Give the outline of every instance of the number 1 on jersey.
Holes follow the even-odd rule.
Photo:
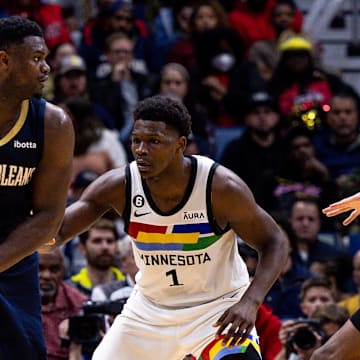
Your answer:
[[[170,276],[171,274],[173,282],[170,286],[176,286],[185,285],[181,283],[179,283],[177,276],[175,268],[174,270],[169,270],[171,271],[166,272],[166,276]]]

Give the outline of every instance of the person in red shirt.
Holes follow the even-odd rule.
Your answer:
[[[40,289],[42,306],[41,308],[43,325],[47,350],[48,360],[66,360],[69,356],[69,348],[61,346],[61,340],[59,334],[59,326],[62,321],[67,318],[78,313],[87,297],[78,290],[63,282],[64,274],[64,263],[62,254],[60,250],[56,250],[53,252],[40,254],[39,259],[39,271]]]
[[[243,1],[237,1],[233,10],[229,14],[229,25],[238,32],[242,39],[247,50],[250,49],[255,42],[263,40],[274,40],[278,37],[277,29],[273,21],[275,7],[278,5],[276,0],[247,0]],[[292,30],[296,31],[300,31],[302,22],[302,17],[301,12],[295,9],[295,14],[291,26]]]
[[[60,5],[50,3],[46,3],[40,0],[3,0],[3,4],[4,12],[9,15],[17,15],[29,18],[37,22],[42,28],[44,32],[44,37],[47,45],[50,50],[60,43],[68,42],[72,42],[68,29],[62,15],[62,9]]]

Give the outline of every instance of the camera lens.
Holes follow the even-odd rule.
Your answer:
[[[312,348],[315,346],[316,342],[316,337],[312,331],[307,327],[300,327],[295,333],[292,339],[293,343],[295,343],[298,347],[299,348],[303,350],[307,350]]]

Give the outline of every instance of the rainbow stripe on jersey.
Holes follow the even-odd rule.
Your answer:
[[[228,355],[244,353],[251,344],[259,354],[261,359],[259,341],[257,335],[255,338],[251,333],[246,340],[240,344],[231,348],[228,347],[232,339],[230,339],[226,345],[222,345],[222,341],[224,337],[224,335],[219,338],[214,340],[207,345],[202,352],[198,360],[219,360],[223,358]]]
[[[130,222],[128,232],[135,240],[135,245],[141,250],[147,251],[152,250],[157,250],[164,251],[168,250],[179,251],[191,251],[204,249],[210,246],[220,239],[222,235],[215,235],[213,232],[209,223],[184,224],[180,224],[164,226],[153,225],[136,222]]]

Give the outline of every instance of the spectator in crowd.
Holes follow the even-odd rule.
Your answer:
[[[115,280],[124,280],[125,278],[121,271],[113,265],[115,261],[116,247],[116,243],[118,238],[118,234],[114,223],[108,219],[102,218],[91,226],[89,230],[81,234],[79,247],[87,261],[86,267],[82,268],[79,273],[74,275],[69,279],[68,283],[90,297],[93,287],[97,285],[108,283]]]
[[[275,315],[270,307],[262,303],[259,308],[255,324],[257,330],[260,338],[260,347],[262,355],[266,360],[273,360],[280,351],[282,347],[282,345],[279,339],[279,331],[281,326],[281,322],[279,317]],[[249,274],[251,280],[255,274],[258,259],[258,252],[243,242],[239,242],[238,246],[239,252],[246,265]]]
[[[101,174],[113,168],[119,167],[127,163],[127,155],[125,149],[120,141],[116,132],[105,128],[97,116],[90,102],[79,97],[68,97],[64,102],[60,104],[69,115],[73,122],[75,131],[75,144],[73,166],[73,181],[79,173],[83,171],[92,171],[98,174]]]
[[[306,126],[295,126],[288,129],[285,134],[284,141],[285,149],[284,147],[285,157],[284,162],[280,164],[280,168],[277,176],[273,178],[274,182],[268,182],[263,188],[262,198],[268,198],[269,204],[267,208],[277,217],[288,218],[290,209],[292,204],[297,198],[309,196],[316,198],[321,206],[335,200],[337,189],[335,182],[331,179],[330,174],[326,166],[316,156],[313,134]]]
[[[290,216],[290,222],[296,237],[298,250],[297,255],[303,265],[307,268],[309,268],[313,261],[324,259],[336,259],[337,256],[341,254],[335,247],[320,240],[319,235],[322,226],[321,221],[321,216],[318,204],[316,200],[310,197],[306,197],[304,198],[296,199],[291,207]]]
[[[191,73],[191,85],[195,92],[199,100],[208,110],[214,124],[220,128],[238,126],[242,124],[242,118],[244,115],[243,108],[248,97],[252,93],[266,89],[266,84],[261,78],[255,65],[244,58],[243,51],[243,46],[241,40],[234,30],[227,28],[214,28],[205,32],[198,36],[196,43],[195,53],[197,58],[197,64],[193,69]]]
[[[188,16],[189,10],[183,8],[179,10],[178,19],[182,21],[180,24],[184,36],[172,45],[167,55],[167,62],[173,62],[181,64],[187,68],[190,71],[199,61],[196,55],[196,50],[197,44],[203,41],[201,35],[209,30],[219,28],[225,28],[228,26],[227,15],[221,4],[216,0],[202,0],[192,5],[191,17],[188,25],[185,19],[180,18],[180,16]],[[200,66],[203,64],[197,64]]]
[[[255,65],[260,76],[262,80],[266,83],[270,81],[273,75],[279,59],[279,53],[277,48],[272,41],[258,41],[249,49],[248,60]]]
[[[278,45],[278,40],[282,33],[291,29],[301,27],[302,17],[297,15],[302,14],[296,9],[296,5],[293,0],[277,0],[272,11],[271,22],[275,30],[275,38],[273,39],[256,41],[249,49],[249,60],[255,63],[262,78],[268,82],[272,77],[280,56]],[[298,22],[300,26],[294,25]]]
[[[342,254],[338,256],[334,259],[321,259],[313,261],[310,267],[310,271],[314,273],[317,276],[324,276],[328,278],[332,283],[336,301],[339,302],[352,296],[356,290],[355,284],[353,282],[351,277],[352,269],[352,260],[351,255],[344,251]]]
[[[63,250],[64,256],[66,260],[66,266],[65,277],[68,278],[73,275],[79,272],[86,264],[86,260],[82,254],[78,246],[79,242],[79,237],[76,237],[64,245]],[[85,189],[89,185],[100,175],[93,171],[89,170],[85,170],[78,173],[78,174],[72,182],[69,189],[67,203],[70,204],[78,200]]]
[[[104,40],[108,33],[109,29],[109,6],[116,0],[96,0],[96,11],[92,13],[88,19],[85,19],[82,28],[82,33],[81,42],[79,45],[79,54],[85,59],[90,77],[95,76],[98,65],[104,61],[103,56]]]
[[[279,352],[281,351],[282,345],[279,339],[279,333],[281,326],[281,322],[279,318],[272,312],[271,308],[267,307],[265,304],[261,304],[259,308],[255,324],[257,330],[260,338],[260,347],[263,359],[270,360],[274,360]]]
[[[159,7],[157,15],[153,22],[154,44],[154,51],[160,52],[162,60],[161,68],[168,62],[173,62],[172,59],[167,59],[168,52],[173,45],[177,42],[177,49],[181,48],[181,43],[185,46],[184,50],[179,52],[184,55],[184,59],[188,58],[192,58],[192,50],[191,42],[187,41],[190,34],[190,19],[193,9],[193,1],[189,0],[180,1],[170,0],[161,1],[161,6]],[[183,65],[190,68],[192,64]],[[190,50],[189,54],[186,49]]]
[[[301,30],[302,24],[302,13],[298,10],[296,2],[293,0],[277,0],[273,8],[271,16],[271,22],[275,30],[276,38],[279,38],[284,31],[291,30],[298,32]]]
[[[277,0],[247,0],[237,2],[237,6],[230,12],[229,17],[230,26],[234,28],[240,35],[245,45],[246,51],[251,48],[254,43],[261,40],[271,40],[275,39],[279,28],[284,26],[284,24],[280,25],[280,21],[276,22],[277,27],[274,27],[273,19],[274,13],[273,13],[277,3]],[[301,19],[302,17],[300,12],[296,12],[296,18],[292,22],[292,26],[293,30],[298,30],[301,26]],[[279,6],[276,10],[279,11]]]
[[[41,26],[44,32],[44,36],[47,46],[51,51],[57,44],[72,42],[70,35],[62,14],[62,9],[60,5],[52,2],[41,0],[3,0],[2,4],[4,11],[7,15],[17,15],[26,17],[35,21]]]
[[[346,308],[350,315],[354,314],[360,307],[360,250],[358,250],[353,257],[353,280],[356,286],[358,293],[350,297],[339,302],[338,304],[343,307]]]
[[[296,355],[296,350],[293,345],[294,343],[292,336],[297,329],[304,325],[298,323],[299,320],[308,319],[313,319],[313,315],[321,306],[330,305],[336,305],[334,294],[332,290],[332,284],[329,279],[322,277],[312,277],[303,282],[301,287],[300,298],[301,302],[300,304],[303,314],[301,317],[293,318],[282,322],[282,324],[279,335],[280,340],[283,345],[283,349],[275,360],[292,360],[294,352]],[[317,342],[313,343],[311,348],[316,348],[320,347],[323,334],[323,332],[316,331],[320,336],[316,336]],[[343,312],[343,308],[339,310]],[[299,360],[295,356],[295,360]],[[316,330],[319,330],[318,326]],[[305,358],[308,359],[309,356]]]
[[[39,276],[41,300],[42,306],[41,305],[42,321],[44,330],[48,360],[66,360],[69,356],[69,348],[62,346],[59,334],[59,326],[62,321],[71,316],[79,313],[87,297],[78,290],[68,285],[63,281],[64,273],[64,261],[63,256],[60,250],[56,250],[53,252],[40,254],[39,259]]]
[[[259,74],[255,65],[243,59],[243,47],[240,39],[234,30],[227,28],[214,28],[199,35],[196,44],[195,52],[197,60],[197,65],[192,69],[191,76],[191,84],[200,102],[207,108],[213,122],[217,127],[229,127],[242,125],[242,121],[244,101],[246,100],[250,93],[265,89],[265,84]]]
[[[314,312],[320,305],[329,304],[335,304],[336,300],[335,295],[331,281],[325,277],[314,276],[304,281],[302,285],[300,294],[301,304],[300,304],[303,314],[308,318],[312,317]]]
[[[296,322],[289,321],[287,324],[282,327],[280,336],[284,346],[283,350],[276,358],[276,360],[309,360],[313,352],[317,349],[336,333],[341,326],[348,320],[349,316],[348,312],[344,309],[335,304],[329,303],[331,304],[322,304],[318,306],[309,319],[309,322]]]
[[[146,25],[142,19],[135,18],[134,7],[131,2],[124,0],[115,0],[117,1],[105,2],[103,3],[96,17],[88,21],[83,28],[83,40],[80,46],[80,54],[84,57],[91,78],[96,75],[97,69],[100,64],[104,62],[105,58],[104,53],[106,47],[105,40],[111,34],[117,32],[123,32],[134,41],[134,58],[137,59],[137,64],[142,73],[145,73],[157,70],[157,54],[152,51],[152,42]]]
[[[75,47],[78,48],[80,45],[82,37],[82,24],[76,13],[76,9],[74,5],[74,4],[67,6],[65,6],[61,4],[62,8],[62,15],[72,41]],[[86,1],[93,1],[91,0],[83,0]]]
[[[246,127],[245,131],[239,138],[232,141],[226,146],[220,161],[223,165],[231,169],[243,179],[253,192],[255,197],[259,204],[266,208],[266,198],[262,195],[264,185],[275,177],[283,160],[284,150],[281,137],[278,131],[280,122],[280,117],[274,100],[267,92],[256,92],[251,95],[245,108],[245,112],[244,123]]]
[[[117,32],[110,35],[106,40],[106,57],[109,67],[110,65],[109,73],[101,79],[95,80],[92,86],[91,97],[95,102],[103,106],[112,116],[116,121],[113,127],[118,130],[120,134],[120,138],[125,144],[129,141],[129,137],[133,124],[132,113],[139,100],[141,100],[146,96],[148,79],[145,75],[136,71],[131,65],[134,58],[134,41],[128,35]]]
[[[212,155],[214,152],[214,143],[213,134],[214,130],[209,118],[206,108],[200,104],[190,87],[190,75],[186,68],[182,65],[177,63],[168,63],[163,68],[154,89],[154,94],[161,94],[179,99],[187,108],[191,116],[192,122],[192,137],[191,141],[196,144],[201,154]]]
[[[79,25],[82,26],[102,8],[106,4],[108,4],[116,0],[84,0],[81,2],[75,2],[72,0],[59,0],[57,1],[63,8],[65,12],[69,8],[73,9],[74,16]]]
[[[76,55],[77,51],[76,47],[72,43],[66,42],[57,45],[52,49],[48,56],[47,60],[51,69],[48,80],[45,87],[43,96],[49,101],[53,101],[55,96],[54,91],[54,79],[55,75],[54,75],[57,71],[57,69],[60,64],[62,59],[67,56]]]
[[[271,308],[274,314],[282,320],[297,318],[304,315],[301,306],[301,300],[300,295],[302,286],[305,281],[315,276],[303,266],[299,261],[296,255],[297,247],[295,236],[292,229],[288,223],[281,220],[279,223],[289,243],[289,251],[286,263],[279,277],[269,291],[265,298],[264,303]]]
[[[92,182],[99,176],[96,172],[88,170],[86,170],[79,172],[79,173],[71,184],[70,186],[68,199],[68,203],[71,203],[78,200],[85,189]]]
[[[69,56],[64,56],[61,60],[54,75],[54,96],[53,103],[58,104],[64,101],[69,97],[76,96],[89,100],[89,85],[87,68],[83,58],[77,55],[71,55]],[[102,106],[93,101],[91,103],[94,110],[101,121],[106,127],[112,128],[115,121],[111,114]]]
[[[343,309],[337,304],[323,304],[318,307],[312,314],[312,318],[317,319],[321,325],[322,329],[324,332],[327,339],[334,335],[337,331],[348,319],[350,315],[348,311]]]
[[[304,122],[311,129],[313,129],[321,124],[323,106],[328,106],[333,95],[338,92],[345,89],[349,89],[353,91],[350,86],[344,83],[339,76],[325,71],[314,64],[313,52],[313,45],[307,34],[302,34],[284,33],[279,40],[279,47],[281,55],[273,76],[269,83],[269,90],[278,100],[279,109],[284,116],[289,117],[289,123],[292,119],[299,123]],[[305,118],[300,115],[311,110],[315,113],[315,120],[313,115]]]
[[[315,144],[317,153],[319,158],[328,168],[332,179],[336,180],[340,188],[346,181],[347,177],[356,172],[360,169],[359,114],[358,105],[358,98],[351,92],[341,92],[334,95],[330,101],[330,109],[326,116],[325,129],[318,134],[315,138]]]
[[[229,20],[230,24],[240,35],[247,49],[249,49],[256,41],[261,40],[272,39],[275,37],[275,33],[271,23],[271,16],[272,10],[277,0],[247,0],[237,4],[229,14]]]
[[[61,58],[57,66],[55,76],[54,103],[58,103],[65,99],[66,97],[71,96],[84,96],[87,91],[87,70],[86,65],[82,57],[81,57],[76,54],[68,55]]]
[[[310,360],[321,360],[325,359],[330,360],[337,360],[341,359],[344,360],[355,359],[359,358],[360,354],[359,343],[360,338],[359,331],[359,319],[360,309],[355,313],[350,318],[326,343],[316,350],[314,352],[310,358]]]
[[[91,298],[95,301],[114,300],[128,298],[134,286],[136,281],[135,276],[138,271],[135,261],[132,246],[132,241],[130,235],[125,235],[124,237],[117,241],[117,245],[119,254],[120,262],[120,268],[122,272],[125,276],[125,280],[112,281],[108,283],[100,285],[95,286],[92,291]]]

